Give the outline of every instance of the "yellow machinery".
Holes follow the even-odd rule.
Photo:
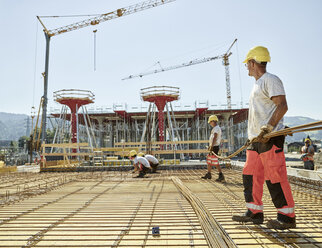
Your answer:
[[[0,154],[0,168],[4,168],[5,165],[4,158],[5,157],[4,154]]]

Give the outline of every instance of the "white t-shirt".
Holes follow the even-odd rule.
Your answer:
[[[285,93],[282,81],[276,76],[267,72],[266,71],[255,83],[249,99],[249,104],[248,127],[248,140],[258,136],[261,131],[260,128],[264,125],[268,124],[269,121],[277,107],[271,99],[274,96],[285,95]],[[283,117],[279,122],[274,128],[273,131],[277,131],[284,128],[283,121]]]
[[[210,135],[209,142],[209,146],[212,146],[212,143],[214,138],[214,134],[217,133],[217,137],[215,142],[214,145],[215,146],[219,146],[221,141],[221,136],[222,132],[220,127],[217,125],[214,127],[213,128]]]
[[[134,164],[142,164],[144,167],[151,168],[149,161],[144,157],[140,157],[136,156],[134,159]]]
[[[158,159],[157,159],[152,155],[147,154],[144,156],[150,163],[154,164],[158,164],[159,163]]]

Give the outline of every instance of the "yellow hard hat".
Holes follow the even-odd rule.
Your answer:
[[[137,151],[135,150],[131,150],[129,153],[130,158],[131,157],[135,157],[133,156],[137,155]]]
[[[307,137],[304,141],[305,144],[308,140],[311,145],[311,140],[308,138]]]
[[[210,117],[209,115],[208,122],[209,124],[211,121],[215,121],[218,122],[218,117],[215,115],[211,115]]]
[[[136,155],[142,157],[145,155],[143,152],[140,152]]]
[[[243,63],[247,63],[249,60],[253,59],[257,61],[258,62],[271,62],[271,60],[269,52],[267,48],[262,46],[256,46],[249,50],[248,54],[247,54],[246,58],[243,62]]]

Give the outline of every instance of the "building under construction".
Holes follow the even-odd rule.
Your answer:
[[[134,107],[130,107],[125,104],[113,105],[113,108],[82,108],[80,112],[70,111],[64,105],[59,113],[52,113],[51,116],[55,119],[54,123],[57,123],[56,133],[54,143],[79,142],[88,142],[90,146],[96,148],[113,147],[121,143],[127,144],[157,142],[173,142],[196,141],[190,145],[182,143],[170,149],[182,150],[197,149],[205,149],[206,144],[196,143],[198,141],[207,141],[212,127],[208,123],[208,116],[216,114],[219,119],[219,125],[223,132],[223,136],[222,151],[229,152],[235,150],[245,143],[247,135],[247,123],[248,109],[244,108],[240,109],[228,109],[221,106],[209,106],[209,102],[196,102],[192,105],[178,105],[176,101],[180,98],[180,88],[164,86],[155,86],[147,88],[141,90],[141,100],[149,102],[149,106],[138,108]],[[77,90],[64,91],[55,93],[55,97],[58,102],[65,104],[62,99],[66,99],[75,101],[79,103],[82,98],[84,102],[84,96],[75,98],[75,94],[80,92]],[[69,136],[63,135],[65,139],[60,137],[64,130],[68,132],[73,131]],[[90,95],[86,95],[85,99],[90,99],[89,104],[93,100]],[[161,150],[167,150],[167,146],[162,146]],[[152,146],[149,150],[154,150]],[[74,95],[70,95],[72,91]],[[66,105],[70,106],[70,102]],[[193,157],[197,154],[192,154]]]
[[[248,109],[231,104],[229,61],[236,38],[225,53],[215,56],[192,60],[179,65],[164,67],[145,73],[130,75],[127,79],[217,60],[222,60],[225,71],[226,97],[227,103],[223,105],[197,101],[190,105],[180,105],[180,89],[172,86],[151,86],[140,90],[142,106],[136,107],[125,104],[115,104],[110,107],[95,107],[95,92],[77,89],[63,89],[54,92],[54,100],[60,107],[47,112],[48,94],[49,54],[50,40],[59,35],[169,3],[176,0],[146,0],[146,1],[99,15],[89,15],[88,19],[53,29],[47,28],[42,19],[50,16],[37,17],[43,28],[46,41],[44,80],[44,93],[41,99],[34,130],[31,134],[30,162],[36,162],[20,166],[5,165],[5,156],[0,157],[0,247],[70,247],[87,248],[91,247],[160,248],[199,248],[203,247],[220,248],[255,248],[296,247],[315,248],[322,247],[322,196],[322,173],[318,169],[322,163],[322,156],[318,159],[315,171],[294,168],[293,162],[279,164],[274,173],[277,177],[282,170],[285,175],[283,182],[289,181],[296,206],[277,209],[286,213],[296,214],[296,226],[281,230],[267,225],[269,221],[276,218],[277,208],[273,198],[285,198],[265,188],[256,197],[263,199],[263,204],[256,206],[249,201],[245,204],[246,189],[243,180],[244,160],[229,160],[246,148]],[[219,154],[214,155],[207,148],[212,127],[207,121],[211,115],[217,115],[222,134]],[[133,151],[138,158],[141,151],[158,157],[157,172],[152,170],[140,177],[144,165],[130,161],[129,156]],[[268,138],[300,132],[322,129],[322,121],[264,134],[261,138]],[[265,212],[264,222],[234,222],[231,217],[244,213],[248,206]],[[205,159],[206,154],[216,158],[216,167],[225,174],[225,181],[218,181],[210,177],[200,177],[210,170]],[[54,134],[52,140],[47,139],[47,117],[53,128]],[[250,188],[258,190],[263,174],[258,176]],[[266,180],[280,192],[282,179],[276,182]],[[94,70],[96,70],[96,30],[94,30]],[[282,148],[274,151],[272,155],[284,156]],[[133,169],[141,166],[140,173],[136,178]],[[297,165],[303,162],[297,159]],[[33,160],[36,150],[37,158]]]

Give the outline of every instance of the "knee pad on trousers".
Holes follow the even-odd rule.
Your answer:
[[[251,175],[243,175],[244,194],[245,200],[247,202],[253,202],[252,190],[253,184],[253,176]]]
[[[273,202],[275,207],[278,208],[282,208],[283,206],[287,206],[287,202],[282,188],[280,183],[271,183],[271,181],[267,180],[266,183],[268,188]]]

